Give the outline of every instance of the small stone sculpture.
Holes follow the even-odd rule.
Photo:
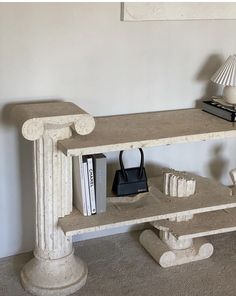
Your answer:
[[[181,172],[173,170],[171,170],[167,172],[164,172],[163,191],[165,195],[168,195],[172,197],[186,197],[190,196],[194,194],[196,190],[196,180],[191,177],[185,172]]]

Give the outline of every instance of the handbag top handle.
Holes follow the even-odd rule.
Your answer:
[[[128,181],[128,176],[126,170],[125,172],[122,156],[124,151],[120,151],[119,158],[120,166],[122,174],[125,180]],[[144,162],[144,154],[142,149],[140,147],[139,149],[141,156],[140,166],[139,171],[139,176],[137,177],[141,178],[143,174]]]

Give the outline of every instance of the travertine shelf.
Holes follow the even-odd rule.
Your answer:
[[[170,198],[164,195],[158,188],[161,188],[162,177],[154,178],[150,179],[149,192],[141,195],[140,198],[133,202],[122,202],[122,198],[118,198],[116,203],[114,198],[108,203],[107,212],[100,214],[87,217],[81,215],[79,211],[75,210],[69,215],[59,219],[59,224],[66,235],[70,236],[71,235],[80,234],[88,232],[113,228],[126,225],[130,225],[147,222],[155,221],[175,217],[180,214],[194,214],[219,210],[236,207],[236,196],[231,196],[231,189],[212,180],[194,175],[193,176],[197,181],[197,191],[194,196],[186,198]]]
[[[95,118],[96,125],[94,131],[90,134],[84,136],[76,135],[69,139],[58,141],[58,147],[62,152],[68,156],[102,153],[143,147],[152,147],[156,146],[205,140],[232,137],[236,137],[236,129],[232,123],[206,113],[199,109],[188,109],[184,110],[178,110],[146,113],[123,115],[115,116],[99,117]]]
[[[23,137],[28,140],[34,142],[34,168],[36,216],[35,228],[36,232],[34,256],[23,268],[21,272],[21,281],[24,288],[33,295],[44,296],[60,295],[64,296],[72,294],[79,290],[86,282],[88,270],[86,264],[73,253],[72,235],[122,226],[155,221],[171,218],[185,219],[198,214],[236,207],[236,195],[232,195],[231,189],[208,179],[193,175],[197,182],[197,192],[193,196],[180,198],[169,198],[161,192],[161,177],[149,180],[149,192],[130,197],[119,198],[110,196],[107,200],[107,213],[86,217],[76,210],[72,211],[73,197],[72,190],[73,186],[72,177],[72,157],[77,155],[82,162],[82,155],[139,148],[224,138],[236,136],[236,129],[233,124],[197,109],[158,112],[102,117],[95,118],[74,104],[65,102],[45,102],[34,104],[18,104],[12,108],[12,117],[21,130]],[[154,233],[154,238],[149,236],[150,232],[145,232],[142,236],[142,244],[163,267],[171,266],[208,258],[213,252],[213,246],[209,244],[200,244],[195,241],[192,245],[192,238],[179,241],[169,232],[160,230],[160,240]],[[207,227],[208,234],[227,228],[233,230],[235,229],[234,219],[228,218],[219,211],[219,215],[210,213],[206,217],[211,217]],[[197,230],[190,220],[182,232],[173,226],[174,231],[179,234],[195,235],[200,229],[200,234],[205,234],[204,222],[200,220]],[[213,225],[213,218],[218,221],[217,227]],[[172,252],[170,248],[177,250]],[[156,256],[158,251],[160,256]]]
[[[233,209],[228,209],[199,214],[194,216],[192,220],[182,222],[178,222],[178,223],[167,220],[163,220],[155,222],[155,227],[163,230],[167,229],[178,239],[185,239],[194,238],[212,235],[216,234],[229,232],[236,231],[236,208],[231,208]]]

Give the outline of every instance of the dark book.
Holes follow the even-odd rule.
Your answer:
[[[217,102],[213,100],[206,100],[208,101],[203,101],[203,106],[202,110],[209,113],[224,119],[231,122],[235,122],[236,120],[236,108],[233,106],[224,105]]]
[[[106,211],[107,185],[107,169],[106,156],[103,154],[95,154],[93,155],[94,161],[95,183],[95,187],[96,205],[96,209],[98,214]]]

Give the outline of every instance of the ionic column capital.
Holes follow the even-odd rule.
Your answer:
[[[12,118],[21,128],[22,134],[24,138],[28,140],[33,141],[37,140],[42,137],[46,129],[59,129],[65,127],[70,127],[74,129],[77,133],[81,135],[85,135],[91,133],[95,126],[95,121],[93,117],[80,108],[74,104],[70,102],[56,102],[50,103],[44,102],[46,103],[28,104],[19,104],[15,106],[12,110],[11,114]]]

